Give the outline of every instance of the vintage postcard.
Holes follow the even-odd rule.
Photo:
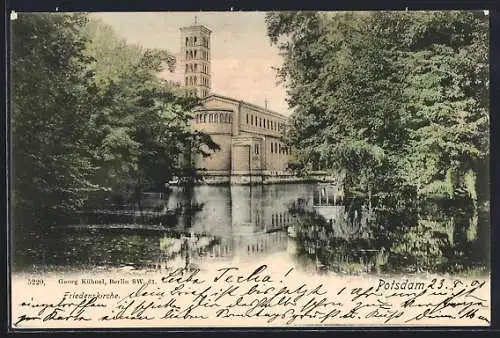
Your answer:
[[[490,326],[489,17],[486,11],[362,11],[358,12],[134,12],[112,13],[12,13],[10,20],[10,75],[11,121],[10,329],[51,329],[238,327]]]

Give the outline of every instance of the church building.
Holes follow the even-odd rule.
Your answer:
[[[181,64],[184,74],[184,87],[191,89],[194,94],[201,98],[201,105],[195,109],[192,122],[192,129],[208,133],[216,144],[220,145],[220,150],[212,153],[210,157],[204,158],[200,156],[195,159],[195,167],[202,172],[206,183],[220,183],[243,184],[282,182],[295,179],[293,175],[287,168],[290,151],[280,139],[288,125],[287,117],[264,107],[249,103],[239,99],[227,97],[211,92],[211,31],[206,27],[195,22],[194,25],[181,28]]]

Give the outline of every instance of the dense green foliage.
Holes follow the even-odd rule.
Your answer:
[[[471,196],[477,197],[476,180],[479,171],[484,175],[488,158],[488,18],[481,12],[444,12],[304,13],[271,13],[266,16],[269,38],[283,51],[284,61],[278,73],[288,88],[288,102],[294,110],[293,125],[289,141],[294,145],[303,161],[316,167],[331,169],[346,174],[346,188],[352,192],[373,193],[383,197],[400,193],[405,199],[441,195],[452,197],[463,189]]]
[[[439,12],[392,12],[316,13],[311,12],[271,13],[266,16],[269,39],[282,51],[283,63],[278,69],[278,77],[287,87],[289,105],[294,111],[291,131],[287,141],[297,150],[297,156],[303,167],[327,169],[342,175],[346,197],[363,199],[385,214],[373,222],[377,226],[383,225],[393,235],[391,253],[415,265],[433,265],[438,259],[457,257],[464,254],[463,248],[471,246],[477,237],[479,213],[487,209],[489,198],[489,141],[488,18],[482,11],[472,12],[443,11]],[[445,247],[456,248],[444,253]]]
[[[179,85],[161,80],[158,75],[167,66],[171,71],[175,66],[175,59],[168,51],[143,49],[139,46],[130,45],[116,36],[110,27],[83,14],[21,14],[12,24],[12,128],[13,160],[13,203],[15,220],[19,225],[30,226],[36,223],[47,225],[58,223],[65,215],[100,202],[112,193],[141,195],[142,190],[158,190],[173,176],[191,169],[190,162],[185,160],[185,153],[197,152],[203,144],[212,149],[217,147],[207,135],[190,132],[191,108],[198,102],[185,94]]]

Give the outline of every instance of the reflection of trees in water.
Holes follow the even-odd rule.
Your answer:
[[[339,272],[369,272],[379,267],[375,264],[380,260],[380,255],[378,246],[375,240],[370,236],[368,231],[363,233],[359,232],[351,232],[348,237],[345,233],[337,231],[339,228],[334,226],[322,216],[314,212],[306,212],[302,212],[295,225],[295,237],[297,244],[297,255],[302,258],[307,258],[320,269],[326,269]],[[348,211],[342,216],[345,220],[349,220]],[[354,228],[359,230],[360,226],[354,226]]]
[[[152,262],[152,258],[156,257],[159,253],[156,236],[156,232],[131,229],[74,229],[65,228],[50,231],[47,235],[39,238],[36,244],[17,251],[16,264],[16,269],[41,270],[66,269],[88,269],[131,266],[135,266]]]
[[[317,267],[336,271],[351,272],[371,272],[375,271],[402,272],[426,271],[435,272],[460,272],[470,270],[485,269],[489,264],[488,249],[484,248],[488,234],[488,212],[480,212],[464,200],[445,205],[430,201],[417,212],[406,209],[398,211],[380,208],[375,211],[371,217],[365,218],[368,208],[359,200],[353,200],[344,210],[335,217],[327,220],[324,216],[325,212],[319,213],[314,209],[293,211],[299,216],[294,226],[297,245],[297,255],[302,259],[315,263]],[[356,231],[346,234],[339,225]],[[365,224],[361,227],[362,219],[366,219]]]
[[[418,271],[435,271],[458,272],[473,270],[489,270],[489,225],[488,212],[475,207],[466,199],[458,199],[454,201],[447,201],[446,206],[438,202],[428,203],[421,211],[418,218],[412,226],[405,224],[400,224],[396,231],[392,252],[394,264],[408,266]]]
[[[205,256],[215,246],[220,243],[219,239],[213,236],[199,236],[191,233],[188,237],[184,235],[179,238],[165,236],[159,240],[160,256],[159,254],[158,261],[160,265],[168,266],[170,261],[180,258],[184,261],[185,268],[188,269],[194,267],[191,260],[193,256]]]
[[[105,267],[118,267],[127,266],[140,267],[169,265],[174,260],[181,260],[186,267],[192,267],[208,259],[229,258],[236,254],[255,255],[265,255],[277,250],[283,251],[290,242],[285,229],[290,225],[288,233],[296,243],[298,259],[321,269],[349,272],[384,271],[393,272],[404,271],[446,271],[455,272],[485,267],[489,265],[489,217],[487,209],[482,211],[467,199],[443,202],[430,201],[419,209],[374,207],[371,214],[363,199],[346,197],[340,206],[330,198],[316,205],[309,189],[283,190],[280,195],[271,186],[255,197],[229,190],[209,190],[200,195],[197,191],[183,187],[172,201],[179,211],[175,215],[177,225],[156,227],[150,226],[113,229],[105,225],[100,229],[67,229],[59,228],[49,233],[24,233],[15,237],[15,268],[22,267],[32,271],[33,265],[80,267],[87,269],[98,266]],[[266,198],[273,201],[263,205],[262,221],[267,222],[267,226],[259,227],[251,224],[247,227],[233,225],[243,220],[231,213],[252,210],[254,197],[259,201]],[[284,202],[298,197],[288,210],[292,217],[277,206],[287,210]],[[219,218],[209,218],[215,225],[208,227],[202,226],[212,214]],[[258,218],[250,217],[249,221],[258,223]],[[229,226],[215,228],[219,223],[225,225]]]

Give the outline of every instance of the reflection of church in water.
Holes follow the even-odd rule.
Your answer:
[[[286,186],[280,185],[272,185],[244,186],[240,185],[224,186],[196,186],[189,198],[189,204],[200,206],[199,210],[189,215],[182,215],[175,230],[186,235],[175,239],[165,236],[159,243],[167,261],[169,256],[188,256],[191,261],[201,261],[206,260],[261,257],[275,253],[294,250],[296,239],[295,228],[297,221],[296,216],[289,210],[298,206],[323,217],[326,222],[326,227],[312,224],[302,229],[308,237],[312,236],[320,240],[323,236],[347,239],[365,238],[368,219],[368,215],[365,209],[356,210],[342,203],[342,193],[337,187],[330,185],[295,184]],[[173,190],[169,200],[169,208],[172,209],[185,201],[185,192],[181,187]]]
[[[251,186],[235,185],[231,186],[195,186],[190,204],[201,206],[200,210],[187,217],[182,215],[176,230],[190,233],[187,237],[178,241],[178,243],[186,243],[183,248],[190,247],[191,257],[196,260],[211,259],[218,259],[247,258],[264,256],[272,253],[286,251],[289,244],[288,227],[293,224],[294,218],[289,211],[289,203],[293,197],[288,195],[286,191],[275,186]],[[184,190],[180,188],[174,190],[169,200],[169,208],[173,208],[183,201]],[[171,239],[165,239],[166,244]],[[181,246],[177,244],[177,250]]]

